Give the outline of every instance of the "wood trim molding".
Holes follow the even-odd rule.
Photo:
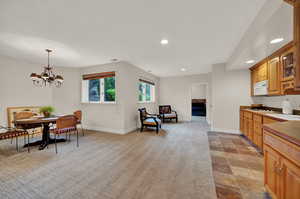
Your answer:
[[[89,74],[85,74],[82,76],[83,80],[91,80],[104,78],[109,77],[113,77],[115,76],[115,72],[113,71],[111,72],[107,72],[97,73]]]
[[[138,80],[141,82],[143,82],[148,84],[155,85],[155,83],[147,80],[141,79]]]

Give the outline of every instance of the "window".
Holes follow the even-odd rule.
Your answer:
[[[145,80],[141,80],[140,78],[139,87],[138,85],[139,93],[139,102],[143,103],[150,102],[155,102],[155,84],[151,82]]]
[[[83,75],[82,86],[82,102],[85,103],[104,103],[115,102],[116,95],[115,88],[115,75],[114,71],[109,73],[99,73],[95,74]]]

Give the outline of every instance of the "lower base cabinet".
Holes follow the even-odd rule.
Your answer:
[[[278,167],[280,164],[280,155],[275,151],[271,148],[267,146],[265,146],[264,149],[264,177],[265,187],[268,192],[272,197],[272,199],[279,199],[277,196],[280,194],[279,189],[279,177],[277,171],[278,173]]]
[[[300,197],[300,168],[289,160],[283,158],[282,161],[282,170],[280,174],[281,176],[280,182],[282,182],[282,186],[281,184],[282,189],[281,198],[284,199],[299,199]]]
[[[296,161],[295,157],[299,157],[300,151],[300,147],[294,145],[278,137],[267,131],[264,131],[264,160],[265,164],[264,169],[265,178],[264,180],[266,189],[273,199],[300,199],[300,160]],[[283,153],[280,153],[282,149]]]

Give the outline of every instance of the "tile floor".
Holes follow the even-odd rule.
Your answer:
[[[208,136],[211,156],[212,160],[213,173],[218,199],[270,199],[264,188],[263,181],[263,156],[258,152],[256,148],[249,144],[249,143],[243,136],[213,132],[208,132]]]

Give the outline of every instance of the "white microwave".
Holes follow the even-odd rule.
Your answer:
[[[257,96],[268,95],[268,80],[266,80],[259,82],[255,83],[254,88],[254,96]]]

